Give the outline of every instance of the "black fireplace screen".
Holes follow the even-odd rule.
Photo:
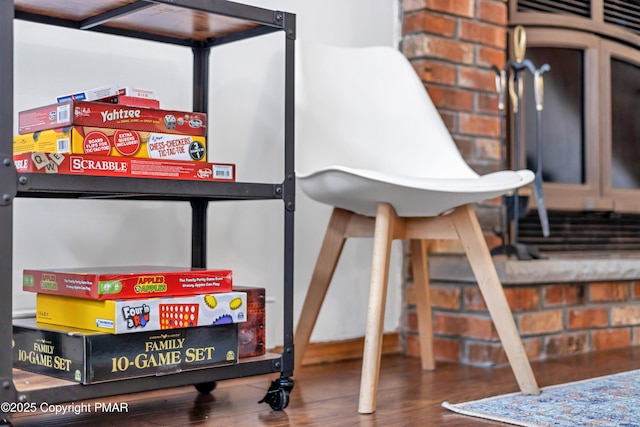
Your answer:
[[[531,211],[522,218],[519,223],[519,239],[521,243],[533,246],[542,252],[605,251],[640,251],[640,214],[633,214],[609,212],[567,212],[549,211],[550,236],[546,238],[542,237],[540,222],[537,212]]]

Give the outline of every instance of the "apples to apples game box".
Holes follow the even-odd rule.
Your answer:
[[[124,266],[116,267],[73,268],[65,269],[24,269],[23,274],[23,290],[33,292],[100,300],[113,299],[149,298],[159,296],[174,296],[204,294],[228,292],[232,290],[232,271],[228,269],[200,269],[184,267],[150,266]]]

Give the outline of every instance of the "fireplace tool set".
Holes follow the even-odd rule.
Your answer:
[[[505,163],[506,146],[504,132],[504,117],[506,113],[505,102],[508,93],[513,115],[513,169],[521,169],[521,120],[524,80],[524,72],[529,71],[533,78],[533,84],[536,113],[536,166],[533,190],[542,229],[543,236],[548,237],[550,233],[549,224],[542,184],[542,114],[544,106],[544,91],[543,74],[551,69],[547,63],[536,69],[530,59],[525,58],[526,46],[526,32],[522,26],[517,26],[514,31],[514,59],[507,62],[504,68],[500,70],[496,65],[492,67],[496,74],[496,90],[498,94],[498,106],[500,122],[500,169],[504,169]],[[516,255],[521,260],[540,259],[541,255],[537,249],[519,242],[519,216],[527,210],[528,197],[519,197],[517,188],[512,195],[502,196],[502,202],[500,232],[502,244],[491,250],[492,254]]]

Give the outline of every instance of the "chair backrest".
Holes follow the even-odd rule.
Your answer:
[[[438,178],[472,178],[478,176],[465,162],[422,83],[408,60],[398,50],[388,47],[349,48],[329,46],[298,40],[296,58],[296,166],[298,173],[309,173],[322,167],[339,166],[373,170],[407,176]]]

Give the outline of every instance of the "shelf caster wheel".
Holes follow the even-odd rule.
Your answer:
[[[290,392],[282,388],[274,389],[275,390],[270,389],[262,400],[257,403],[267,403],[272,409],[276,411],[280,411],[284,409],[288,406],[290,398],[289,399]]]
[[[213,382],[209,382],[194,384],[194,386],[199,393],[203,394],[208,394],[215,389],[217,385],[217,381],[211,381]]]
[[[257,403],[267,403],[273,410],[280,411],[284,409],[288,406],[290,399],[290,393],[293,387],[293,380],[286,378],[282,378],[273,381],[266,394],[263,399]]]

